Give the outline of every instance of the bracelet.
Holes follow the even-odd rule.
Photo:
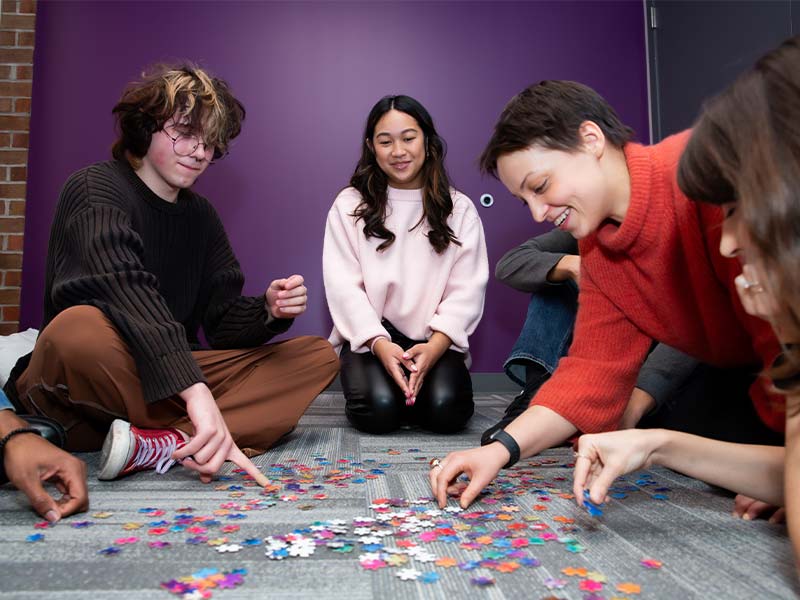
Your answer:
[[[375,338],[370,345],[370,354],[371,352],[374,356],[374,347],[377,342],[382,339],[389,341],[387,340],[389,339],[384,336],[380,335]]]
[[[2,454],[7,443],[15,436],[20,434],[31,433],[41,436],[42,434],[38,429],[31,427],[21,428],[15,429],[10,432],[4,437],[0,441],[0,454]]]

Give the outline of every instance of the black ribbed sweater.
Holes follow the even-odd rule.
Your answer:
[[[52,224],[48,253],[42,330],[62,310],[77,305],[94,305],[106,315],[130,349],[140,374],[145,401],[149,403],[171,396],[197,382],[206,381],[190,352],[199,347],[198,330],[201,325],[208,343],[215,349],[258,346],[288,329],[292,320],[274,320],[265,308],[264,296],[241,297],[244,277],[216,211],[206,199],[189,190],[181,190],[175,203],[167,202],[152,192],[126,162],[110,161],[92,165],[73,174],[64,185]]]

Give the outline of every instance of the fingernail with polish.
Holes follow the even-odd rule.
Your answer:
[[[742,519],[747,520],[751,520],[751,516],[749,514],[745,513],[742,517]]]

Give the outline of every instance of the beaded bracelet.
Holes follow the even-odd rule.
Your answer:
[[[32,433],[41,436],[41,432],[37,429],[32,427],[21,428],[15,429],[10,432],[4,437],[0,441],[0,456],[3,453],[5,445],[15,436],[21,434],[28,433]]]

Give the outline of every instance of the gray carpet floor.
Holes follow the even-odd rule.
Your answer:
[[[663,469],[636,474],[619,483],[617,494],[596,518],[560,495],[571,490],[571,452],[566,448],[554,449],[503,474],[479,503],[464,512],[435,512],[427,482],[428,459],[475,445],[481,431],[500,417],[511,395],[486,394],[476,398],[477,409],[468,430],[455,436],[436,436],[415,429],[384,436],[363,435],[350,428],[344,417],[341,393],[325,393],[315,401],[288,442],[255,460],[279,488],[265,495],[229,469],[220,480],[205,486],[179,467],[162,476],[149,471],[115,482],[96,481],[97,454],[83,455],[90,467],[91,510],[43,530],[19,493],[7,486],[0,488],[0,598],[101,599],[169,598],[204,581],[205,592],[183,597],[244,598],[488,598],[795,598],[798,594],[785,526],[733,519],[731,494]]]

